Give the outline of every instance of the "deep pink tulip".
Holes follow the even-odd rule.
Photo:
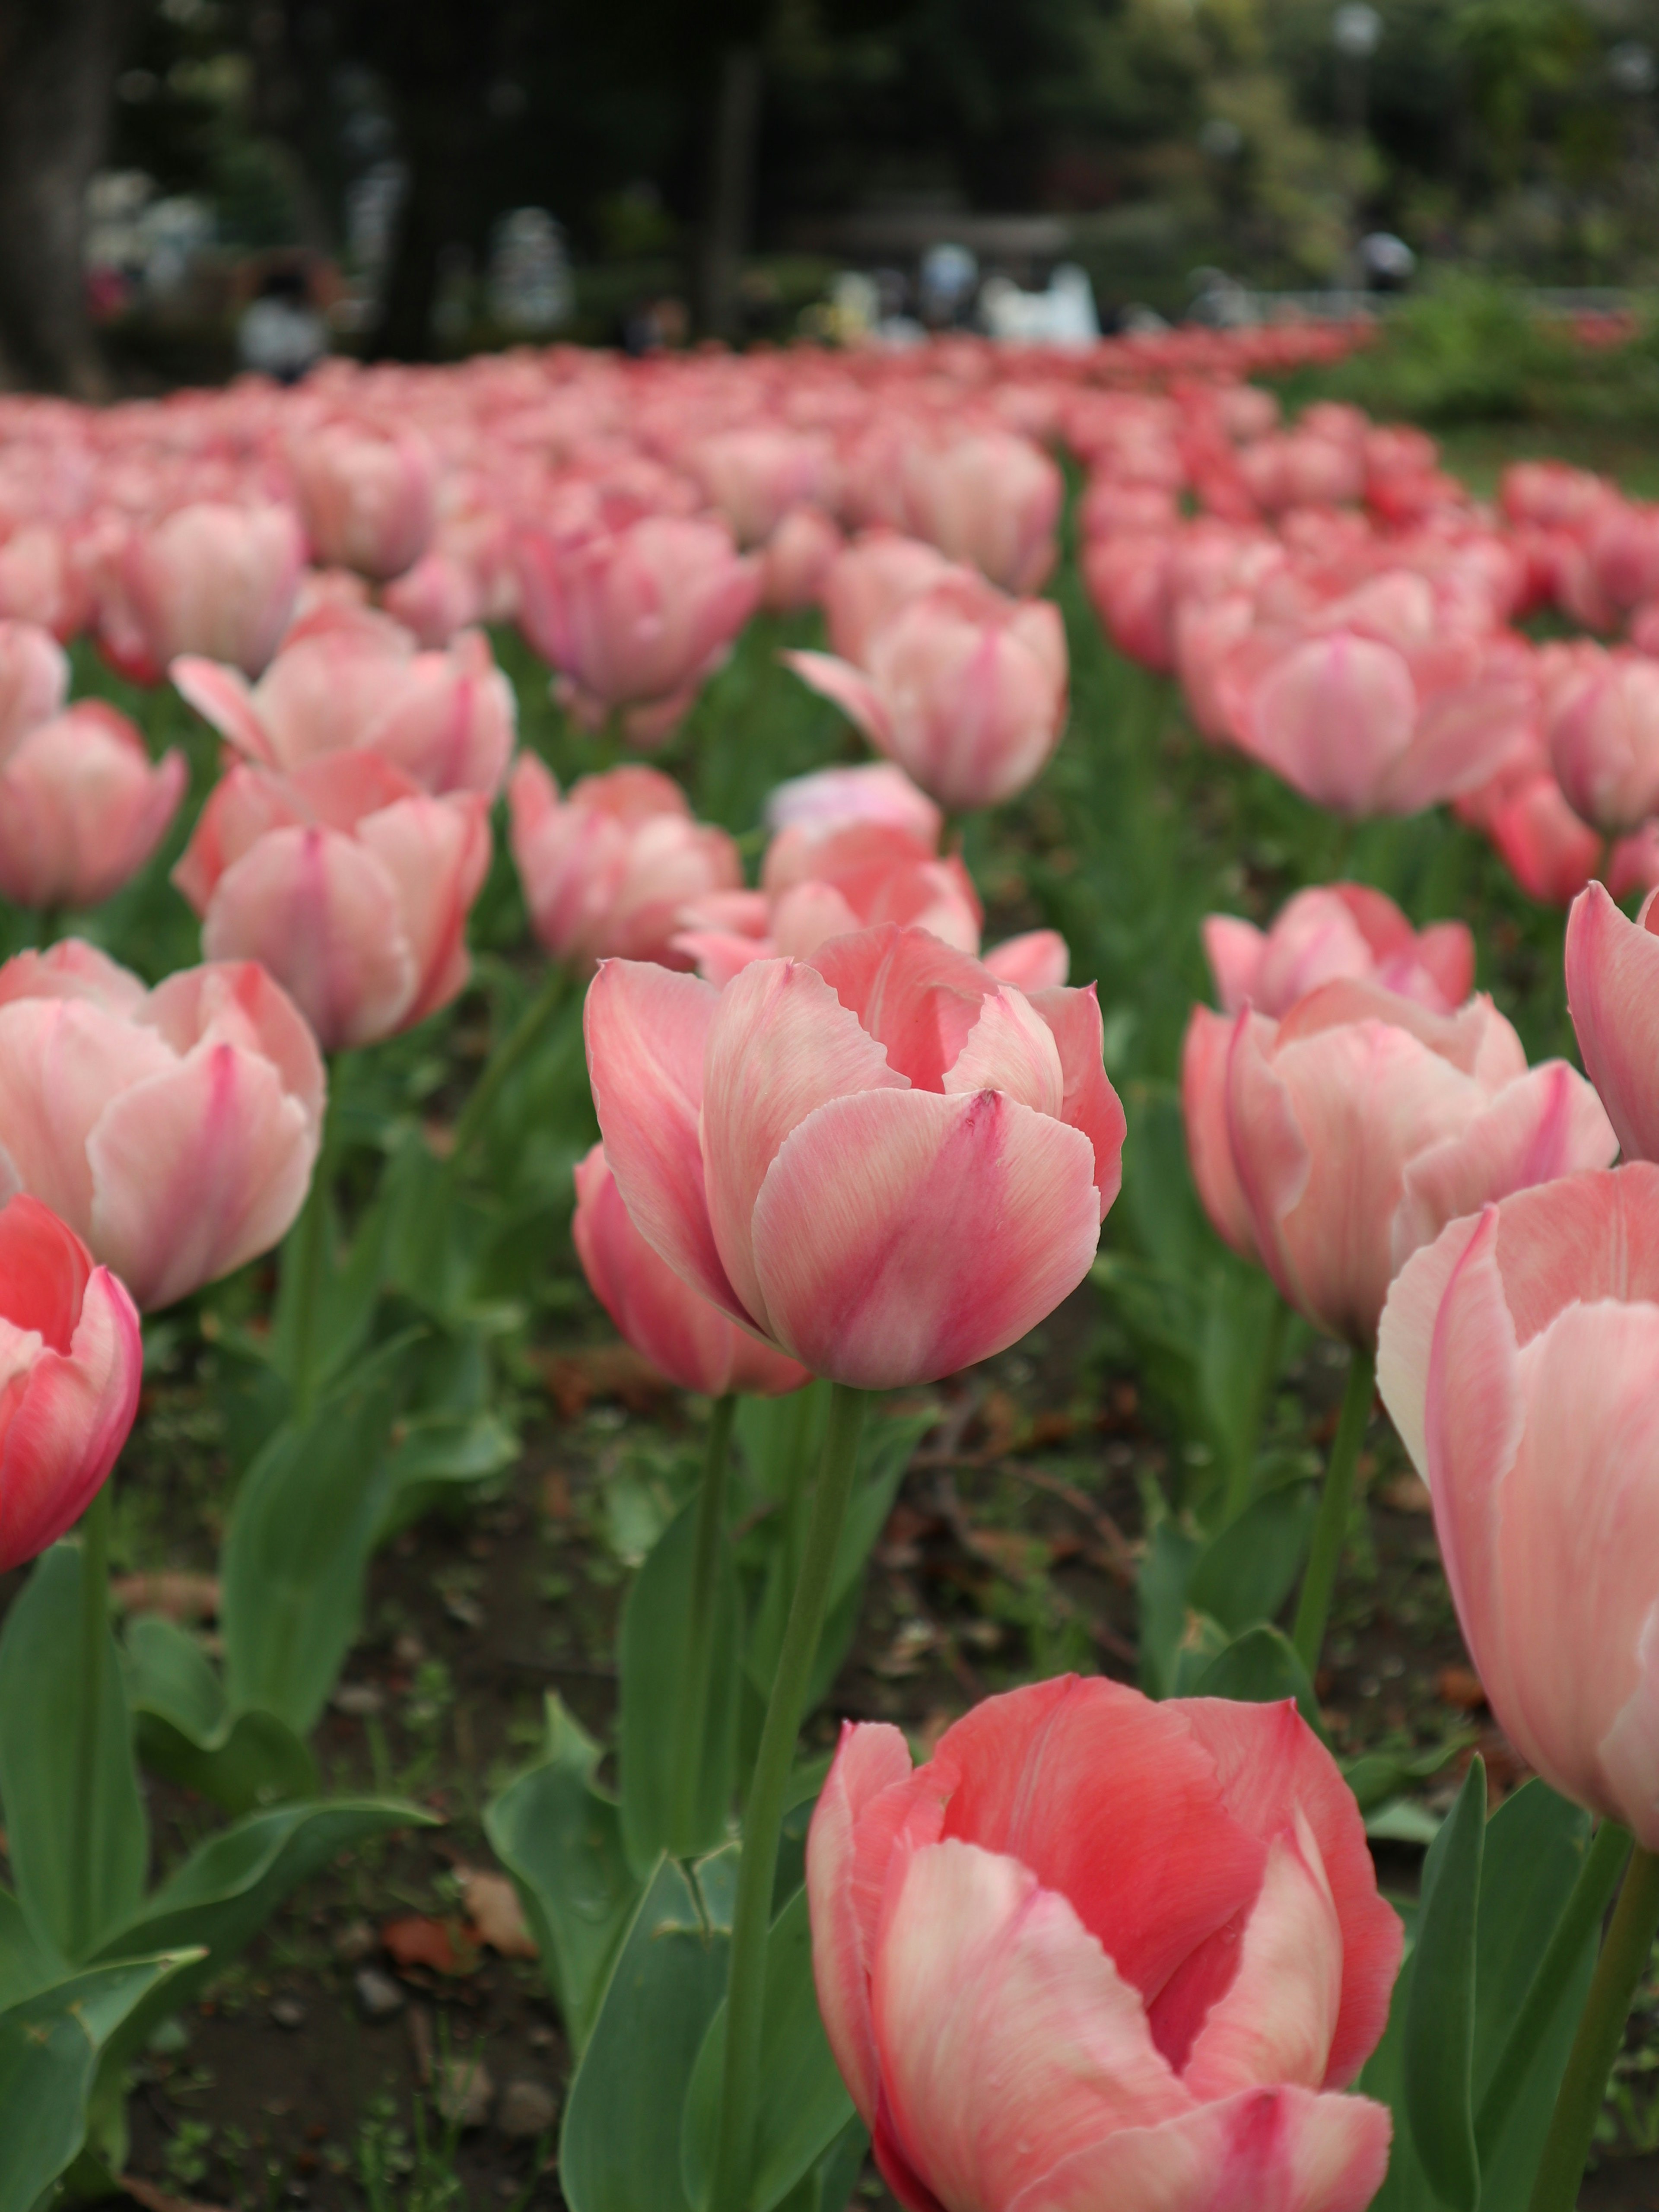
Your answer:
[[[1659,1681],[1655,1670],[1655,1620],[1659,1618],[1659,1168],[1642,1162],[1527,1189],[1450,1224],[1400,1273],[1382,1317],[1378,1375],[1386,1407],[1432,1496],[1437,1534],[1464,1639],[1496,1717],[1522,1757],[1558,1791],[1632,1828],[1644,1848],[1659,1850]]]
[[[1403,1942],[1399,1918],[1380,1898],[1360,1816],[1337,1766],[1293,1707],[1178,1698],[1159,1704],[1105,1678],[1060,1677],[988,1698],[944,1733],[929,1762],[915,1770],[902,1733],[887,1723],[848,1724],[813,1818],[806,1857],[815,1979],[829,2043],[890,2188],[916,2212],[1363,2212],[1382,2182],[1391,2130],[1385,2107],[1342,2093],[1382,2036]]]
[[[1288,901],[1266,933],[1237,916],[1216,915],[1206,917],[1202,928],[1204,947],[1221,1008],[1231,1016],[1249,1002],[1260,1012],[1276,1018],[1320,984],[1343,977],[1369,980],[1439,1012],[1450,1013],[1468,996],[1474,980],[1474,945],[1468,927],[1457,921],[1428,925],[1419,934],[1389,898],[1362,884],[1340,883],[1306,889]]]
[[[453,1000],[471,976],[465,920],[488,871],[491,847],[487,799],[473,791],[431,797],[375,753],[343,751],[303,763],[289,776],[243,763],[231,768],[210,797],[173,878],[203,921],[204,949],[210,959],[260,960],[294,997],[326,1051],[373,1042],[414,1025]]]
[[[1485,832],[1522,889],[1539,902],[1565,907],[1581,891],[1600,866],[1604,842],[1570,806],[1548,765],[1528,764],[1523,758],[1458,803],[1458,814]]]
[[[884,761],[852,767],[836,767],[813,772],[775,787],[765,804],[766,823],[775,832],[796,826],[825,835],[863,821],[904,830],[936,853],[944,826],[941,811],[893,763]]]
[[[746,968],[723,990],[639,963],[606,962],[587,994],[589,1071],[607,1156],[634,1220],[657,1251],[687,1280],[817,1373],[866,1389],[936,1379],[1001,1350],[1037,1324],[1085,1275],[1120,1180],[1124,1115],[1101,1064],[1101,1020],[1092,988],[1021,993],[923,930],[887,927],[832,940],[806,960],[763,959]]]
[[[481,630],[463,631],[445,650],[417,651],[407,630],[365,608],[328,605],[296,624],[259,683],[251,688],[237,670],[210,660],[183,657],[170,670],[175,686],[197,710],[253,763],[286,772],[315,759],[350,749],[380,754],[428,792],[477,791],[493,796],[506,773],[516,735],[516,697]]]
[[[577,781],[564,796],[539,758],[521,754],[510,781],[511,845],[537,937],[554,957],[586,974],[600,960],[616,957],[689,969],[692,957],[672,945],[684,909],[710,896],[740,892],[743,870],[736,846],[724,830],[694,821],[684,792],[669,777],[643,766],[626,766]]]
[[[906,447],[902,459],[905,508],[915,533],[936,545],[951,560],[969,563],[994,584],[1016,596],[1039,591],[1058,557],[1054,532],[1064,495],[1063,477],[1053,459],[1029,440],[1008,432],[986,431],[955,436],[936,445],[916,440]]]
[[[831,653],[861,667],[866,665],[870,642],[908,604],[944,582],[961,578],[964,572],[933,546],[885,527],[866,531],[836,557],[823,584],[823,609]]]
[[[768,540],[762,551],[761,604],[769,611],[781,613],[799,611],[820,601],[827,579],[844,543],[838,527],[821,508],[805,505],[790,510]]]
[[[1175,669],[1176,601],[1171,585],[1176,541],[1169,531],[1131,532],[1085,544],[1082,562],[1085,587],[1109,635],[1120,651],[1158,673],[1170,673]]]
[[[147,863],[173,820],[189,781],[186,760],[175,748],[153,765],[138,731],[128,719],[100,700],[84,700],[30,731],[0,763],[0,894],[22,907],[88,908],[111,897]]]
[[[981,586],[947,583],[914,600],[867,642],[864,669],[820,653],[791,652],[782,657],[805,682],[842,707],[871,741],[949,811],[965,811],[1000,803],[1021,791],[1039,774],[1059,743],[1066,714],[1068,669],[1064,628],[1058,608],[1045,600],[1011,601]]]
[[[341,422],[309,430],[295,440],[289,460],[301,515],[318,558],[323,564],[350,569],[377,581],[387,581],[410,568],[427,549],[434,528],[436,469],[430,448],[413,432],[383,434],[365,426]]]
[[[315,1042],[294,1003],[257,963],[215,963],[176,972],[154,990],[88,945],[67,939],[44,954],[23,953],[0,968],[0,1190],[24,1190],[49,1205],[124,1282],[142,1310],[159,1309],[242,1265],[279,1242],[301,1210],[319,1144],[325,1079]]]
[[[67,655],[49,631],[31,622],[0,620],[0,762],[6,758],[27,732],[57,716],[67,696],[70,673]]]
[[[304,538],[293,513],[284,507],[242,507],[215,501],[184,506],[156,523],[131,530],[100,615],[100,636],[110,659],[135,680],[157,684],[179,655],[201,655],[256,677],[268,665],[292,618],[304,562]]]
[[[1601,883],[1592,883],[1574,902],[1567,925],[1565,971],[1569,1006],[1584,1066],[1604,1104],[1626,1159],[1659,1160],[1659,893],[1649,893],[1635,922],[1627,920]]]
[[[1552,764],[1568,803],[1583,819],[1607,836],[1631,832],[1659,811],[1659,661],[1631,653],[1607,653],[1582,643],[1545,688],[1545,730]]]
[[[111,1472],[136,1416],[142,1379],[143,1348],[139,1319],[128,1291],[106,1268],[95,1266],[84,1244],[47,1206],[25,1194],[0,1205],[0,1571],[10,1571],[44,1551],[78,1519]]]
[[[621,528],[565,541],[544,532],[523,531],[517,543],[522,627],[532,647],[562,673],[561,696],[579,722],[598,728],[618,708],[630,738],[640,745],[660,744],[688,712],[703,683],[720,666],[757,603],[761,579],[757,562],[739,558],[725,525],[711,520],[651,514]]]
[[[1519,1037],[1484,994],[1443,1016],[1364,981],[1326,983],[1295,1005],[1278,1024],[1246,1008],[1235,1018],[1224,1068],[1225,1121],[1233,1170],[1256,1250],[1288,1302],[1328,1334],[1370,1346],[1390,1280],[1413,1251],[1434,1238],[1446,1221],[1525,1186],[1612,1160],[1618,1141],[1594,1091],[1563,1060],[1528,1068]]]
[[[574,1170],[577,1201],[572,1224],[572,1237],[589,1285],[628,1344],[678,1386],[712,1397],[732,1392],[775,1396],[798,1389],[811,1380],[806,1370],[740,1327],[672,1270],[635,1228],[608,1168],[602,1143],[595,1145]]]

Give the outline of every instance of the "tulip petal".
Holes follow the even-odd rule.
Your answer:
[[[885,1724],[847,1723],[815,1810],[806,1846],[806,1876],[810,1901],[814,1973],[820,2011],[836,2063],[860,2114],[869,2124],[875,2115],[880,2077],[868,1991],[874,1919],[861,1911],[854,1888],[860,1823],[872,1801],[910,1779],[913,1764],[904,1736],[897,1728]]]
[[[945,1071],[953,1064],[979,1016],[981,1002],[994,989],[992,980],[977,961],[923,930],[884,924],[833,940],[817,950],[808,963],[830,984],[843,1006],[856,1016],[863,1030],[884,1048],[888,1063],[916,1087],[937,1093],[943,1089]]]
[[[1182,1046],[1181,1092],[1188,1159],[1194,1185],[1212,1226],[1230,1246],[1247,1260],[1259,1261],[1250,1211],[1235,1166],[1227,1118],[1227,1066],[1235,1020],[1199,1004],[1192,1011]]]
[[[1206,917],[1200,927],[1203,947],[1222,1012],[1233,1016],[1255,994],[1255,984],[1268,940],[1264,933],[1249,921],[1231,915],[1212,915]]]
[[[1017,934],[981,954],[982,965],[1000,981],[1012,984],[1032,996],[1041,991],[1066,986],[1071,957],[1066,940],[1057,931],[1041,929]]]
[[[978,1019],[953,1064],[944,1073],[943,1086],[945,1096],[965,1095],[981,1090],[1000,1092],[1049,1117],[1060,1118],[1064,1095],[1064,1078],[1054,1033],[1023,995],[1016,991],[1000,991],[981,1001]]]
[[[1316,1844],[1304,1820],[1273,1839],[1261,1889],[1244,1929],[1236,1972],[1229,1988],[1209,2011],[1192,2045],[1182,2077],[1194,2094],[1211,2100],[1250,2087],[1286,2083],[1316,2088],[1322,2085],[1341,1998],[1343,1934]]]
[[[878,1389],[941,1377],[1006,1347],[1036,1326],[1086,1274],[1099,1241],[1099,1209],[1091,1146],[1081,1133],[993,1091],[951,1099],[925,1092],[868,1090],[817,1108],[786,1138],[762,1183],[753,1212],[754,1269],[773,1334],[815,1372],[862,1388]]]
[[[863,671],[832,655],[813,651],[787,651],[779,658],[812,689],[837,705],[880,751],[890,751],[893,733],[890,711],[881,690]]]
[[[94,1182],[87,1158],[87,1142],[112,1091],[167,1072],[175,1062],[160,1037],[83,1000],[16,1000],[0,1008],[0,1142],[17,1185],[40,1200],[95,1247],[93,1228]]]
[[[378,860],[396,888],[401,925],[414,958],[417,981],[400,1025],[410,1026],[450,1002],[465,987],[472,971],[466,940],[466,919],[488,872],[491,854],[487,799],[480,792],[455,792],[441,797],[407,799],[366,817],[358,828],[358,842]]]
[[[1095,1178],[1103,1219],[1115,1200],[1121,1184],[1121,1154],[1127,1131],[1123,1107],[1103,1066],[1103,1029],[1094,984],[1079,988],[1052,988],[1030,992],[1030,1004],[1052,1030],[1060,1054],[1064,1085],[1060,1118],[1089,1138],[1095,1154]]]
[[[67,1353],[46,1349],[37,1358],[6,1419],[0,1413],[0,1571],[8,1570],[46,1549],[78,1520],[114,1465],[137,1413],[143,1370],[142,1330],[131,1298],[107,1269],[92,1270],[79,1300],[80,1313]],[[8,1213],[30,1201],[14,1200]]]
[[[1419,1477],[1426,1474],[1425,1409],[1429,1364],[1435,1326],[1445,1288],[1480,1223],[1479,1216],[1470,1215],[1450,1222],[1435,1240],[1412,1253],[1391,1284],[1380,1323],[1376,1368],[1377,1389],[1387,1410]]]
[[[272,769],[282,765],[259,713],[254,693],[240,670],[197,655],[183,655],[173,660],[167,672],[176,690],[203,718],[251,760]]]
[[[1646,925],[1650,917],[1659,919],[1651,898],[1644,905],[1642,922],[1632,924],[1621,914],[1601,884],[1591,884],[1574,902],[1566,930],[1565,969],[1569,1005],[1585,1068],[1604,1103],[1627,1159],[1659,1158],[1659,939]]]

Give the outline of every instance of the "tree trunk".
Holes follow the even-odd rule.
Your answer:
[[[0,0],[0,382],[40,386],[88,398],[102,395],[106,383],[87,316],[82,258],[86,190],[104,155],[125,12],[124,0]]]
[[[385,297],[368,350],[369,358],[420,362],[431,357],[441,252],[447,240],[447,207],[449,149],[441,135],[434,145],[424,130],[409,132],[404,144],[410,181],[398,212]]]
[[[762,87],[762,56],[757,45],[745,44],[726,46],[720,58],[709,154],[708,181],[699,255],[697,319],[702,335],[729,338],[738,334],[741,264],[751,231],[753,182]]]

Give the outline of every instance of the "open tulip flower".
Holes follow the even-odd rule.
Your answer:
[[[1343,978],[1369,980],[1440,1013],[1450,1013],[1468,996],[1474,979],[1474,945],[1469,928],[1459,921],[1431,924],[1418,933],[1392,900],[1364,884],[1340,883],[1311,887],[1289,899],[1266,933],[1234,915],[1212,915],[1203,922],[1203,945],[1223,1013],[1234,1016],[1248,1002],[1262,1013],[1277,1018],[1301,997],[1324,982]]]
[[[27,732],[58,714],[67,696],[70,673],[67,656],[50,631],[31,622],[0,620],[0,760],[3,760]]]
[[[905,830],[936,854],[944,824],[941,811],[894,763],[880,761],[852,767],[836,767],[812,772],[775,787],[764,806],[767,827],[775,832],[796,827],[823,836],[864,821]]]
[[[1102,1066],[1101,1020],[1092,988],[1022,993],[924,930],[889,925],[831,940],[805,960],[760,959],[723,990],[646,963],[606,962],[589,990],[586,1016],[589,1067],[606,1155],[631,1217],[661,1257],[724,1310],[823,1376],[866,1389],[936,1379],[989,1356],[1024,1335],[1082,1280],[1096,1255],[1100,1224],[1119,1187],[1125,1117]]]
[[[188,781],[187,763],[176,748],[153,765],[138,731],[128,719],[100,700],[85,700],[30,731],[0,763],[0,892],[19,905],[37,908],[93,907],[114,896],[150,859],[176,812]]]
[[[486,798],[471,790],[432,797],[374,751],[342,751],[308,760],[286,776],[241,763],[231,769],[211,795],[173,878],[203,921],[203,945],[210,959],[258,959],[295,998],[325,1051],[373,1042],[412,1026],[457,997],[471,975],[465,921],[489,866],[490,838]]]
[[[815,1978],[830,2046],[889,2185],[908,2212],[1363,2212],[1382,2184],[1391,2137],[1388,2112],[1370,2100],[1343,2094],[1382,2035],[1403,1942],[1400,1920],[1380,1898],[1359,1814],[1334,1762],[1293,1707],[1183,1698],[1156,1704],[1116,1681],[1064,1677],[989,1698],[944,1734],[930,1762],[914,1770],[903,1735],[887,1724],[847,1725],[808,1836],[807,1872]]]
[[[161,1308],[271,1248],[292,1224],[305,1197],[320,1138],[325,1079],[315,1042],[294,1004],[262,967],[252,963],[212,963],[174,973],[154,990],[89,945],[68,939],[44,954],[23,953],[0,967],[0,1192],[25,1191],[46,1203],[125,1284],[143,1310]]]

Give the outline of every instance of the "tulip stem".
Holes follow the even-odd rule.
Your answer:
[[[1619,2050],[1632,1998],[1649,1962],[1659,1920],[1659,1857],[1638,1844],[1633,1850],[1610,1925],[1600,1953],[1557,2098],[1530,2199],[1530,2212],[1573,2212],[1613,2063]]]
[[[720,1547],[726,1540],[726,1494],[730,1441],[737,1401],[730,1391],[715,1400],[711,1413],[695,1528],[691,1593],[675,1745],[672,1804],[674,1849],[687,1856],[697,1847],[696,1820],[698,1788],[703,1768],[708,1728],[714,1605]]]
[[[309,1188],[301,1214],[283,1250],[281,1290],[289,1315],[290,1382],[294,1413],[301,1419],[310,1414],[316,1395],[320,1309],[330,1259],[329,1219],[336,1146],[337,1062],[331,1066],[322,1129]]]
[[[1476,2117],[1476,2144],[1481,2169],[1487,2166],[1524,2087],[1540,2044],[1586,1946],[1599,1929],[1630,1852],[1631,1834],[1616,1822],[1603,1820],[1587,1851],[1572,1892],[1512,2024]]]
[[[1352,1350],[1336,1430],[1329,1455],[1292,1634],[1294,1646],[1311,1677],[1317,1669],[1352,1505],[1354,1473],[1360,1443],[1370,1414],[1375,1382],[1375,1355],[1369,1348]]]
[[[525,1007],[514,1027],[494,1050],[453,1127],[450,1159],[453,1167],[458,1166],[487,1122],[502,1088],[535,1045],[567,997],[571,980],[568,971],[556,965],[550,968],[542,987]]]
[[[723,2087],[708,2212],[744,2212],[749,2195],[764,2028],[763,2008],[767,1947],[785,1798],[811,1674],[821,1638],[836,1551],[852,1490],[866,1401],[864,1392],[836,1384],[802,1564],[790,1607],[750,1789],[732,1925],[724,2049]]]
[[[1256,1459],[1267,1408],[1284,1361],[1290,1310],[1281,1297],[1275,1295],[1267,1322],[1254,1394],[1241,1427],[1237,1457],[1231,1469],[1224,1510],[1227,1521],[1231,1521],[1253,1501]]]
[[[81,1675],[74,1808],[70,1842],[72,1875],[71,1898],[72,1956],[80,1960],[90,1950],[98,1933],[93,1876],[99,1829],[98,1784],[101,1752],[102,1697],[109,1619],[108,1571],[113,1477],[102,1484],[88,1504],[81,1522]]]

